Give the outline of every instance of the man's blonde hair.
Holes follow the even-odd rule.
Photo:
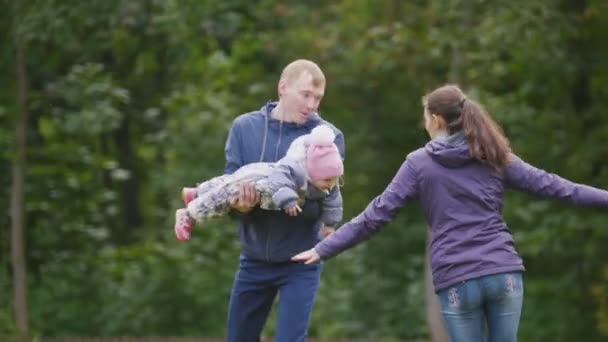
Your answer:
[[[316,87],[323,85],[325,85],[326,81],[324,74],[318,65],[312,61],[303,59],[299,59],[288,64],[283,70],[281,74],[280,80],[284,81],[289,83],[296,80],[302,73],[306,72],[310,73],[313,79],[313,85]]]

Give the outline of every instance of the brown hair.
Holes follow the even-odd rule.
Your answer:
[[[291,82],[295,80],[304,72],[310,73],[313,79],[313,85],[316,87],[323,85],[325,85],[326,81],[324,74],[318,65],[312,61],[303,59],[299,59],[292,62],[286,66],[283,70],[281,74],[280,80],[283,80],[287,82]]]
[[[428,94],[423,99],[423,103],[429,113],[441,116],[446,122],[449,135],[462,130],[469,144],[471,156],[479,161],[487,164],[497,170],[501,170],[508,165],[511,151],[510,144],[502,129],[492,118],[481,105],[468,98],[457,85],[446,85],[436,89]]]

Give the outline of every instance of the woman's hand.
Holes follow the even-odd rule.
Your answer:
[[[311,249],[303,252],[302,252],[291,258],[292,261],[300,262],[304,262],[306,264],[310,264],[315,263],[321,260],[320,256],[314,248]]]

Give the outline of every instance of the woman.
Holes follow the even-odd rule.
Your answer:
[[[412,200],[419,200],[431,230],[431,262],[434,285],[442,307],[442,313],[452,341],[484,341],[484,325],[487,325],[487,341],[516,341],[523,300],[523,262],[515,249],[512,235],[501,215],[505,188],[512,188],[547,198],[553,198],[584,206],[608,208],[608,192],[584,185],[574,183],[529,165],[512,153],[507,139],[500,128],[480,105],[468,98],[456,85],[446,85],[431,92],[423,98],[425,127],[432,140],[423,147],[409,154],[392,181],[382,194],[373,200],[363,212],[313,248],[294,256],[292,260],[310,263],[330,258],[368,238],[392,220],[398,210]]]

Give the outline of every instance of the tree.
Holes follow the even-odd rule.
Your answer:
[[[24,201],[25,168],[26,162],[28,118],[28,98],[26,60],[26,54],[19,23],[21,16],[21,0],[15,0],[13,13],[15,54],[17,82],[17,99],[19,111],[15,131],[16,143],[15,156],[13,162],[11,204],[11,251],[13,275],[14,299],[14,307],[18,329],[23,336],[28,336],[27,288],[24,232],[25,228]]]

